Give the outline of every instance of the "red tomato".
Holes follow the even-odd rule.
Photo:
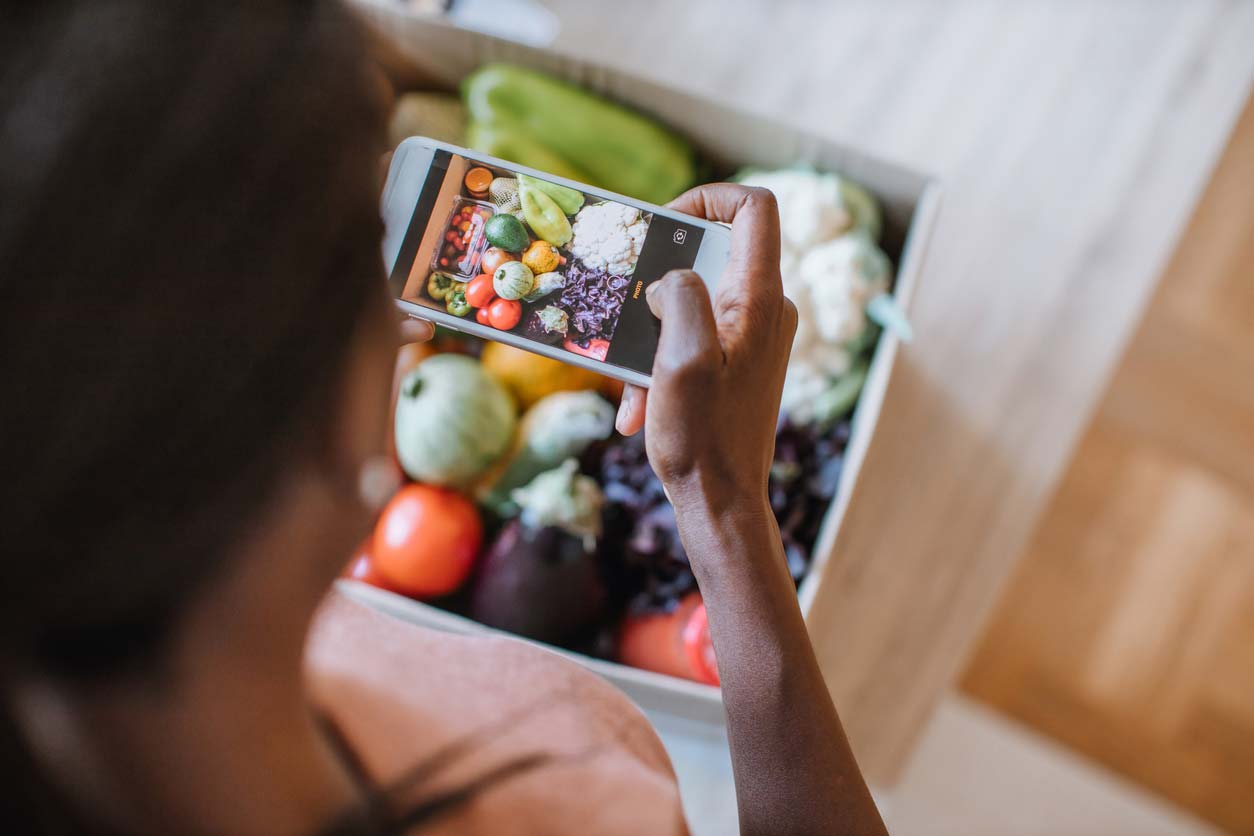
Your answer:
[[[653,613],[648,615],[634,615],[627,618],[621,626],[618,638],[618,658],[623,664],[638,668],[681,678],[689,678],[691,673],[687,658],[679,641],[673,617],[665,613]]]
[[[714,685],[720,684],[708,630],[708,622],[703,602],[699,592],[692,592],[685,596],[671,612],[628,616],[622,624],[619,634],[619,660],[631,666]]]
[[[343,573],[343,577],[360,581],[378,587],[386,589],[391,588],[378,572],[370,552],[372,541],[369,537],[359,548]]]
[[[515,327],[521,319],[522,307],[518,300],[498,299],[492,302],[488,309],[488,315],[491,326],[499,330],[507,331]]]
[[[562,346],[567,350],[577,354],[601,361],[605,361],[607,357],[610,344],[607,340],[601,339],[594,339],[590,341],[588,347],[582,347],[572,340],[567,339]]]
[[[465,290],[465,296],[470,305],[475,308],[486,308],[495,296],[492,275],[482,274],[469,282]]]
[[[693,677],[698,681],[713,685],[720,685],[720,680],[713,646],[709,631],[708,615],[703,601],[696,606],[683,629],[683,643]]]
[[[382,512],[374,534],[373,549],[375,569],[390,588],[414,597],[433,598],[449,594],[458,588],[469,576],[479,552],[483,537],[482,526],[476,509],[470,501],[453,491],[420,484],[410,484],[399,491]]]
[[[518,260],[517,256],[511,254],[506,251],[496,247],[491,247],[484,252],[480,266],[483,273],[490,275],[494,274],[499,267],[506,262]]]
[[[477,322],[482,325],[490,327],[491,325],[487,307],[477,309],[475,318]]]

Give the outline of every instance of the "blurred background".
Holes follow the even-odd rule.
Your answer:
[[[945,201],[925,258],[911,313],[916,339],[899,357],[831,565],[834,589],[809,619],[838,704],[894,832],[905,834],[1254,834],[1254,99],[1254,3],[1215,0],[1071,2],[866,2],[674,0],[459,0],[409,4],[408,9],[586,59],[780,121],[939,178]],[[705,749],[668,737],[698,834],[726,832],[727,775],[699,763]]]

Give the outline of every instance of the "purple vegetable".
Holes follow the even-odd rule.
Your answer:
[[[568,337],[585,348],[592,339],[611,339],[631,281],[629,277],[609,274],[605,270],[588,268],[575,259],[566,270],[566,282],[561,292],[558,303],[569,315]]]
[[[505,525],[481,561],[470,590],[468,614],[482,623],[541,641],[560,643],[570,640],[603,617],[607,595],[594,555],[586,551],[582,540],[556,527],[530,528],[515,518]]]
[[[646,458],[643,435],[627,438],[617,437],[603,449],[590,453],[592,472],[597,473],[606,497],[605,532],[600,551],[612,592],[633,612],[670,611],[684,595],[697,587],[679,536],[673,510]],[[824,431],[812,426],[796,426],[784,421],[777,434],[775,461],[767,489],[780,530],[790,573],[798,583],[809,568],[811,552],[838,483],[849,427],[847,421]]]
[[[567,313],[557,306],[549,305],[534,310],[527,316],[524,328],[524,334],[527,338],[540,342],[551,344],[558,344],[565,339],[569,325],[569,318]]]

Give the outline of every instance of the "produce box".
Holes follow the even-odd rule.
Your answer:
[[[743,168],[780,169],[801,165],[838,173],[868,190],[879,204],[883,227],[878,243],[893,264],[891,292],[898,311],[907,313],[939,202],[939,187],[929,177],[774,121],[767,120],[659,84],[549,51],[543,51],[428,19],[417,19],[380,0],[358,0],[357,5],[398,48],[451,90],[476,69],[497,61],[538,70],[568,81],[653,118],[689,140],[698,151],[705,180],[721,178]],[[836,548],[842,520],[876,423],[899,343],[898,332],[886,328],[870,354],[864,385],[851,419],[840,427],[841,461],[833,499],[823,514],[798,593],[802,609],[807,615],[825,604],[825,568]],[[718,688],[557,648],[623,689],[645,709],[704,724],[722,726],[723,712]],[[472,634],[491,630],[470,618],[356,581],[340,581],[347,594],[404,620],[447,631]]]

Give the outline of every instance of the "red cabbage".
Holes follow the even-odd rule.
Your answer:
[[[594,339],[611,339],[631,280],[626,276],[610,274],[604,270],[588,268],[580,261],[573,259],[565,271],[566,281],[560,295],[558,304],[568,313],[570,320],[567,337],[585,348]]]

